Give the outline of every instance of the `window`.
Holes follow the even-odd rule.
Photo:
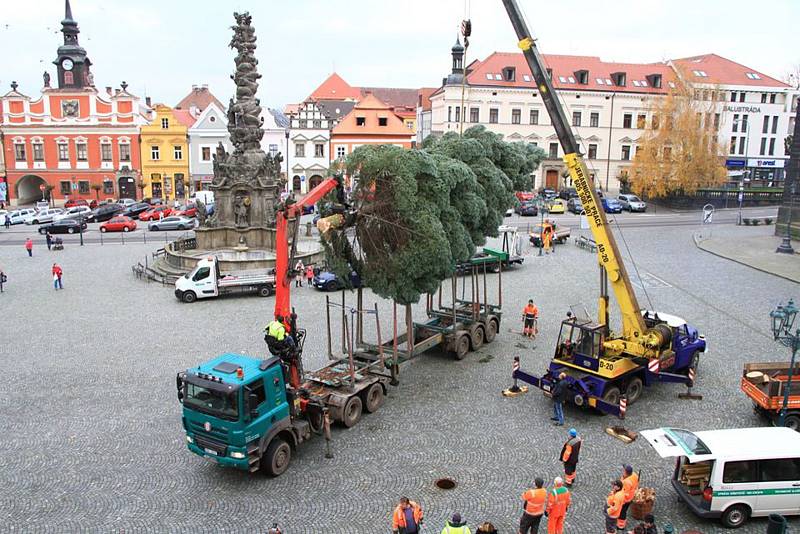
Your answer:
[[[630,160],[631,150],[631,149],[630,145],[622,145],[621,150],[621,160],[626,161]]]
[[[269,155],[274,158],[277,155],[278,151],[278,145],[276,144],[269,144]]]
[[[720,113],[715,113],[714,118],[714,123],[713,121],[714,127],[714,129],[718,131],[720,126],[720,120],[721,118]]]
[[[303,119],[299,120],[299,128],[307,128],[307,121],[306,119]]]
[[[151,145],[151,160],[159,160],[160,158],[160,148],[157,146],[153,145],[152,147]]]
[[[198,270],[192,278],[193,281],[198,281],[206,279],[210,274],[210,267],[203,267],[199,269]]]
[[[112,148],[110,143],[101,143],[100,147],[101,151],[101,160],[104,162],[112,162]]]
[[[554,159],[558,158],[558,143],[550,143],[549,146],[549,157],[550,159]]]
[[[67,143],[63,142],[57,144],[58,150],[58,160],[61,162],[69,162],[69,147]]]
[[[778,119],[780,117],[776,116],[773,116],[773,119],[771,132],[772,134],[776,134],[777,133]]]
[[[316,119],[312,121],[313,127],[318,129],[321,128],[321,121],[320,119]]]
[[[775,138],[771,138],[770,140],[769,147],[768,155],[772,156],[774,155],[775,145]]]
[[[660,122],[659,117],[657,114],[653,114],[652,118],[651,119],[651,125],[653,130],[657,130],[660,126]]]
[[[730,102],[736,102],[736,98],[737,94],[736,92],[731,92]]]
[[[739,153],[741,154],[745,154],[745,148],[746,138],[747,137],[743,136],[739,138]]]
[[[304,157],[305,155],[305,144],[303,143],[295,143],[295,156],[298,157]]]
[[[671,160],[671,147],[664,147],[663,150],[663,159],[669,161]]]
[[[87,144],[84,142],[76,143],[76,157],[77,161],[85,162],[88,158],[87,149]]]
[[[597,157],[597,144],[589,144],[588,147],[588,159],[596,159]]]
[[[736,152],[736,148],[737,138],[738,137],[734,136],[730,138],[730,146],[729,153],[731,154],[735,154]]]
[[[315,156],[316,158],[320,158],[324,157],[324,144],[320,143],[315,143],[314,148],[315,146]]]
[[[512,109],[512,124],[520,124],[521,122],[521,110],[519,109]]]
[[[623,128],[631,128],[632,126],[632,114],[624,114],[623,119]]]
[[[767,93],[762,93],[761,96],[761,103],[766,103],[767,101]]]
[[[452,122],[452,106],[448,106],[447,117],[447,122]]]
[[[478,123],[479,121],[479,108],[470,108],[470,122],[473,123]]]
[[[769,116],[764,116],[762,128],[762,132],[763,134],[767,134],[769,130]]]
[[[740,92],[739,95],[739,102],[745,102],[745,92]]]
[[[644,114],[639,114],[637,117],[637,128],[640,129],[644,129],[646,125],[646,115]]]
[[[744,483],[755,482],[758,480],[757,471],[757,463],[754,459],[750,461],[736,461],[726,462],[723,471],[723,483]]]
[[[337,159],[343,159],[346,155],[346,147],[344,146],[337,146],[336,149],[336,155]]]
[[[529,121],[531,125],[538,125],[539,123],[539,110],[530,110],[530,114]]]
[[[515,68],[513,67],[507,67],[503,68],[503,79],[506,81],[511,82],[515,81]]]
[[[783,481],[795,481],[800,480],[800,458],[786,458],[782,459],[760,460],[760,466],[761,476],[760,481],[764,482]]]
[[[64,73],[64,81],[65,85],[72,85],[74,82],[73,72],[69,71],[65,72]]]
[[[490,108],[489,112],[490,114],[489,119],[489,123],[493,123],[494,124],[498,123],[498,109],[496,108]]]
[[[747,78],[754,80],[757,80],[761,78],[759,74],[752,72],[747,72],[746,74]]]
[[[379,117],[378,120],[378,125],[384,127],[388,125],[388,118],[384,117]]]
[[[183,159],[182,154],[182,146],[173,146],[173,159],[176,160],[181,160]]]
[[[578,83],[584,85],[588,85],[589,81],[589,72],[585,70],[575,71],[576,78],[577,76]]]
[[[356,117],[356,125],[359,126],[365,126],[366,122],[366,118],[362,116],[363,117]]]
[[[580,111],[574,111],[572,115],[572,126],[579,127],[581,126],[581,117],[582,115]]]
[[[15,157],[16,162],[26,162],[26,148],[24,143],[14,143]]]
[[[738,132],[739,120],[739,116],[738,114],[734,114],[733,118],[732,127],[732,131],[734,132]]]
[[[705,71],[699,70],[694,70],[693,73],[695,76],[700,77],[707,77],[707,73]]]
[[[777,94],[773,93],[771,94],[770,95],[770,100],[769,100],[771,104],[777,103],[776,102],[776,95]]]
[[[127,161],[129,162],[131,158],[130,155],[130,145],[128,144],[119,144],[120,161]]]
[[[598,127],[599,125],[599,113],[597,112],[592,112],[590,115],[590,127]]]
[[[63,195],[67,195],[71,193],[71,182],[69,181],[60,181],[60,193]]]
[[[741,132],[743,133],[747,132],[748,122],[748,116],[749,115],[746,114],[742,115],[741,126]]]
[[[33,143],[32,145],[33,153],[33,157],[34,161],[44,161],[44,147],[42,143]]]
[[[80,194],[88,194],[90,190],[90,182],[88,181],[80,180],[78,184],[78,189]]]
[[[107,195],[112,195],[114,192],[113,182],[109,180],[105,180],[103,183],[103,193]]]
[[[251,405],[248,407],[252,410],[255,409],[265,401],[266,397],[263,379],[259,379],[251,384],[247,388],[249,391],[248,395],[251,394],[255,395],[256,399],[255,405]]]
[[[169,129],[169,119],[167,118],[162,118],[161,121],[161,128],[164,129]]]
[[[211,161],[211,147],[201,147],[201,161]]]
[[[460,106],[456,106],[455,109],[455,122],[460,122],[461,119],[460,114]]]
[[[759,154],[763,156],[766,152],[767,140],[767,138],[762,138],[761,141]]]

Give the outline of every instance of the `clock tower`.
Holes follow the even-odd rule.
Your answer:
[[[58,85],[59,89],[82,89],[94,86],[93,77],[90,71],[91,63],[84,48],[79,45],[78,40],[79,29],[77,22],[73,19],[69,0],[65,0],[65,17],[62,21],[62,32],[64,36],[64,44],[58,48],[56,61],[53,62],[57,67]]]

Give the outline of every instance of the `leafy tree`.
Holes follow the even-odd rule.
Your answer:
[[[717,129],[714,120],[717,99],[703,100],[698,98],[700,91],[679,72],[674,87],[664,98],[654,99],[651,108],[651,120],[640,139],[638,149],[628,178],[631,190],[638,194],[653,197],[660,197],[675,193],[691,193],[700,188],[720,185],[728,178],[724,164],[725,149],[717,140]],[[721,94],[718,90],[712,90],[711,95]]]

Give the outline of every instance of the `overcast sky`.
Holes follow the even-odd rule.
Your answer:
[[[80,25],[80,40],[93,62],[94,81],[99,88],[126,80],[132,93],[174,106],[196,84],[206,83],[218,98],[226,103],[232,92],[233,51],[228,48],[233,11],[250,11],[258,38],[259,70],[263,76],[259,92],[262,103],[274,108],[302,100],[334,70],[353,86],[437,87],[450,68],[449,52],[467,8],[474,27],[467,60],[485,57],[493,51],[516,51],[516,38],[499,0],[72,0],[73,15]],[[648,62],[713,52],[780,79],[800,62],[800,47],[797,42],[800,0],[549,0],[519,0],[542,52],[598,56],[607,61]],[[0,93],[6,93],[12,80],[17,80],[23,93],[38,96],[45,68],[54,76],[56,51],[62,39],[60,22],[64,14],[64,0],[0,1]]]

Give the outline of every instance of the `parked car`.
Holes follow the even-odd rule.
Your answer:
[[[80,206],[84,206],[89,207],[89,202],[83,199],[70,199],[65,202],[64,207],[65,208],[70,208]]]
[[[567,210],[575,214],[580,214],[583,210],[582,203],[580,199],[576,197],[570,198],[567,202]]]
[[[558,197],[563,199],[568,200],[572,198],[577,198],[578,196],[576,189],[572,187],[568,187],[570,188],[566,188],[559,190]]]
[[[142,202],[144,202],[150,204],[151,206],[160,205],[164,203],[163,199],[159,198],[154,198],[146,197],[148,198],[143,198]]]
[[[535,196],[533,192],[518,191],[514,193],[516,197],[520,202],[524,202],[533,200]]]
[[[23,224],[27,217],[34,215],[36,211],[32,208],[24,208],[9,212],[10,223],[13,225],[19,224]]]
[[[543,188],[539,190],[539,196],[540,196],[546,200],[552,200],[556,198],[557,198],[558,194],[554,189],[547,188]]]
[[[334,273],[330,271],[324,270],[314,276],[313,281],[314,287],[323,291],[333,291],[345,288],[344,282]],[[353,270],[350,275],[350,282],[353,288],[361,287],[362,283],[359,275]]]
[[[53,222],[56,216],[62,215],[65,210],[58,208],[47,208],[39,210],[25,219],[25,224],[39,224]]]
[[[170,230],[188,230],[194,228],[197,222],[196,219],[182,216],[170,216],[163,219],[154,221],[148,224],[149,231]]]
[[[47,233],[53,234],[64,233],[72,234],[80,232],[82,230],[86,230],[87,226],[86,222],[80,222],[74,219],[61,219],[47,225],[42,225],[39,227],[38,232],[43,235]]]
[[[171,215],[177,216],[192,217],[196,217],[197,213],[197,207],[195,203],[191,203],[184,206],[180,206],[174,209]]]
[[[135,219],[139,217],[140,214],[152,208],[149,204],[142,202],[136,203],[129,206],[122,212],[122,215],[130,217]]]
[[[534,202],[528,201],[526,202],[522,202],[516,205],[514,211],[518,214],[522,216],[538,216],[538,208]]]
[[[548,209],[548,212],[551,214],[559,213],[561,214],[565,213],[566,203],[563,199],[555,199],[550,202]]]
[[[508,208],[505,213],[504,215],[505,217],[509,217],[513,215],[514,213],[514,209],[516,208]],[[319,217],[319,215],[318,214],[315,218],[316,221]]]
[[[88,205],[82,205],[80,206],[75,206],[68,209],[62,214],[54,216],[53,221],[55,222],[66,219],[78,219],[82,218],[86,221],[91,221],[95,215]]]
[[[647,206],[645,202],[641,200],[638,196],[631,194],[622,194],[618,196],[618,200],[621,205],[623,209],[632,212],[646,212]]]
[[[622,213],[622,204],[617,200],[613,198],[602,198],[601,203],[603,208],[606,213]]]
[[[35,207],[36,210],[41,210],[46,209],[50,207],[50,205],[48,201],[37,201],[34,207]]]
[[[134,199],[130,198],[122,198],[117,201],[117,203],[122,205],[126,207],[126,208],[138,202]]]
[[[97,209],[93,211],[94,219],[95,221],[100,222],[109,220],[122,212],[126,209],[123,205],[114,203],[115,204],[108,204],[100,205]]]
[[[130,217],[120,215],[112,218],[100,225],[100,232],[127,232],[135,230],[137,226],[136,222]]]
[[[171,215],[173,210],[169,206],[163,205],[152,207],[152,208],[139,214],[139,220],[142,221],[158,220],[167,217]]]

